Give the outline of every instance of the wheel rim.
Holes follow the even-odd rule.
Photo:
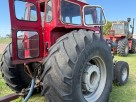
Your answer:
[[[90,102],[94,102],[95,101],[100,97],[104,89],[106,82],[106,78],[107,76],[105,64],[103,60],[99,57],[95,57],[93,58],[88,62],[83,74],[82,81],[82,92],[84,97],[86,101]]]
[[[124,68],[122,72],[122,81],[125,81],[127,77],[128,71],[127,73],[127,68]]]
[[[109,44],[107,45],[111,48],[112,47],[111,44]]]
[[[125,53],[127,56],[129,49],[129,47],[127,45],[125,49]]]

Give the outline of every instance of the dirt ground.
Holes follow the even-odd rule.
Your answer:
[[[8,44],[0,44],[0,54],[2,54],[7,45]]]

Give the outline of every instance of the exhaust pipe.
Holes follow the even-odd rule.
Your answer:
[[[135,19],[133,19],[132,31],[132,34],[134,34],[134,30],[135,26],[134,28],[135,24]]]

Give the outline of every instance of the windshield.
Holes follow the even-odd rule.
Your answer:
[[[97,18],[96,9],[92,8],[94,9],[87,7],[84,9],[84,12],[85,22],[87,25],[96,23],[97,21],[96,16]]]
[[[83,11],[84,15],[84,20],[85,24],[89,26],[90,25],[96,25],[100,26],[106,24],[106,21],[103,10],[101,7],[97,6],[90,6],[88,5],[84,7],[84,13]]]
[[[123,24],[113,24],[113,29],[115,32],[115,34],[123,34]]]
[[[129,26],[127,22],[124,26],[125,34],[128,34],[129,32]]]
[[[67,1],[61,0],[61,20],[65,23],[69,23],[79,25],[81,24],[81,20],[80,7],[79,5],[72,3]]]

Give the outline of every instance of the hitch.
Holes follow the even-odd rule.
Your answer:
[[[13,93],[14,94],[10,94],[6,96],[2,97],[0,97],[0,102],[9,102],[14,100],[20,97],[21,96],[23,96],[21,94]]]

